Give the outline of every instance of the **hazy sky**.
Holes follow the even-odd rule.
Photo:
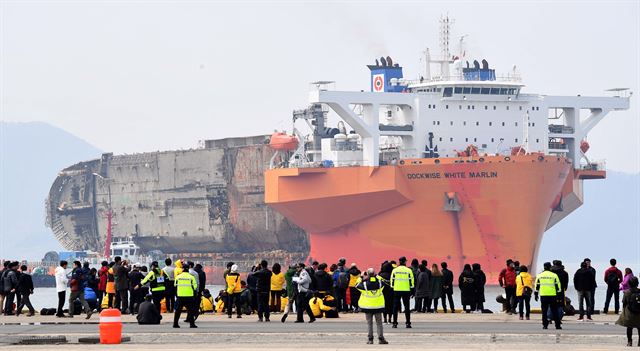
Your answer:
[[[516,63],[525,79],[526,91],[546,94],[599,95],[611,87],[630,87],[635,93],[631,110],[610,114],[589,136],[591,159],[608,159],[608,168],[630,172],[640,172],[640,124],[638,120],[640,16],[639,1],[519,2],[433,2],[393,1],[340,3],[327,1],[308,2],[190,1],[1,1],[0,61],[1,119],[8,121],[45,121],[67,130],[103,150],[124,153],[194,147],[200,139],[267,133],[290,126],[291,110],[307,106],[308,83],[315,80],[336,80],[338,89],[351,90],[369,89],[368,65],[377,57],[389,55],[405,67],[405,76],[419,75],[419,58],[426,45],[438,52],[438,17],[447,13],[456,20],[453,35],[467,34],[472,56],[486,58],[497,71],[506,72]]]

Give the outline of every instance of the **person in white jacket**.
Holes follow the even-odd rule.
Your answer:
[[[306,311],[310,319],[308,323],[313,323],[316,319],[313,314],[309,304],[309,293],[310,285],[312,280],[309,274],[305,269],[305,265],[303,263],[299,263],[297,269],[298,277],[293,277],[293,282],[298,284],[298,294],[296,298],[297,318],[296,323],[303,323],[303,312]]]
[[[58,296],[58,306],[56,316],[60,318],[65,317],[63,310],[64,305],[66,296],[66,292],[68,281],[68,277],[66,271],[67,265],[67,261],[61,260],[59,266],[55,268],[56,289]]]

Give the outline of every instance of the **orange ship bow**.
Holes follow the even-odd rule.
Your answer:
[[[397,165],[373,167],[297,168],[272,169],[265,173],[265,202],[311,234],[309,260],[332,263],[343,257],[361,266],[378,268],[384,260],[396,260],[401,256],[428,260],[429,264],[447,261],[454,272],[460,272],[464,263],[480,263],[488,277],[488,284],[494,284],[508,257],[528,266],[533,265],[544,231],[548,228],[553,211],[558,208],[559,199],[573,192],[574,174],[570,161],[566,158],[532,154],[507,157],[500,156],[461,158],[403,160]]]

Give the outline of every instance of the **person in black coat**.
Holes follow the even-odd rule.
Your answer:
[[[132,270],[128,274],[129,281],[130,295],[129,307],[131,315],[133,315],[136,313],[137,309],[143,300],[145,295],[142,295],[142,286],[141,282],[145,277],[140,271],[138,266],[134,265]]]
[[[486,282],[486,277],[485,273],[481,270],[481,265],[475,262],[472,266],[472,270],[474,275],[474,279],[476,291],[476,306],[475,310],[481,312],[484,310],[485,295],[484,293]]]
[[[162,315],[159,313],[158,309],[152,301],[153,295],[149,294],[145,296],[144,301],[140,305],[138,309],[137,320],[139,325],[152,324],[159,324],[162,319]]]
[[[563,265],[561,260],[554,260],[551,272],[555,273],[558,277],[560,282],[561,288],[561,292],[556,295],[556,300],[558,307],[558,314],[561,320],[566,306],[566,300],[565,296],[569,281],[569,275],[564,266]]]
[[[463,309],[468,313],[471,311],[475,310],[476,302],[476,288],[475,277],[469,264],[465,264],[463,270],[458,279],[459,287],[461,291],[461,304],[463,305]],[[469,309],[466,308],[469,306]]]
[[[419,313],[426,313],[430,306],[431,300],[430,301],[431,291],[431,273],[423,263],[418,266],[418,274],[416,278],[415,293],[415,311]]]
[[[591,264],[591,260],[589,258],[585,258],[584,261],[587,265],[587,269],[592,275],[594,279],[594,284],[591,291],[591,296],[590,307],[592,314],[594,310],[595,300],[595,293],[597,286],[597,282],[596,278],[597,274],[595,269],[593,268]]]
[[[258,301],[258,313],[259,321],[263,322],[261,321],[270,322],[269,299],[271,284],[271,280],[272,272],[268,268],[268,263],[266,260],[262,260],[257,270],[253,274],[253,276],[256,280],[256,289]]]
[[[201,264],[196,264],[194,269],[198,274],[199,280],[198,289],[201,297],[205,289],[206,281],[206,272],[204,272],[203,267]]]
[[[454,279],[452,271],[448,270],[447,262],[442,262],[441,265],[442,270],[441,272],[443,277],[442,280],[442,297],[441,295],[443,309],[445,314],[447,311],[447,306],[446,301],[448,298],[451,313],[455,313],[455,308],[453,300],[453,279]]]
[[[16,311],[16,315],[19,315],[21,312],[23,307],[27,306],[29,310],[29,314],[27,316],[32,316],[35,314],[35,310],[30,301],[30,295],[33,294],[34,288],[32,278],[30,274],[28,274],[26,265],[21,265],[21,273],[18,279],[18,283],[17,290],[20,294],[21,298],[18,304]]]
[[[390,323],[393,311],[393,289],[390,284],[390,280],[393,268],[392,264],[386,261],[382,264],[379,276],[384,286],[383,294],[385,301],[385,308],[383,314],[384,323]]]
[[[247,275],[247,279],[246,281],[247,285],[247,289],[248,289],[251,296],[250,303],[251,312],[252,311],[257,311],[258,309],[258,304],[257,300],[258,300],[256,287],[257,283],[257,279],[254,275],[257,270],[259,265],[252,267],[251,271],[252,272]]]
[[[328,295],[333,295],[333,278],[326,271],[327,267],[327,263],[323,263],[318,266],[318,270],[316,270],[314,274],[316,279],[316,287],[318,292],[321,299]]]
[[[583,302],[586,302],[586,308],[587,320],[591,320],[591,316],[592,312],[591,307],[592,292],[595,288],[596,284],[595,277],[589,269],[588,264],[582,261],[580,269],[578,269],[574,275],[574,286],[578,294],[579,304],[579,312],[580,314],[578,320],[583,320],[585,312]]]

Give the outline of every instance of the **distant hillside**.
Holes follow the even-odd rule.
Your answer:
[[[640,263],[640,174],[633,175],[609,171],[605,180],[592,180],[584,182],[584,189],[585,197],[583,206],[578,209],[546,233],[540,251],[538,268],[544,262],[555,258],[559,258],[571,265],[572,271],[576,269],[575,264],[588,257],[600,267],[606,267],[610,258],[615,257],[622,267],[630,266],[636,272]]]
[[[45,227],[45,200],[51,185],[58,172],[64,168],[79,161],[100,157],[101,151],[77,137],[63,130],[48,124],[40,122],[20,123],[0,122],[0,258],[41,259],[46,251],[63,249],[53,237],[51,230]]]

